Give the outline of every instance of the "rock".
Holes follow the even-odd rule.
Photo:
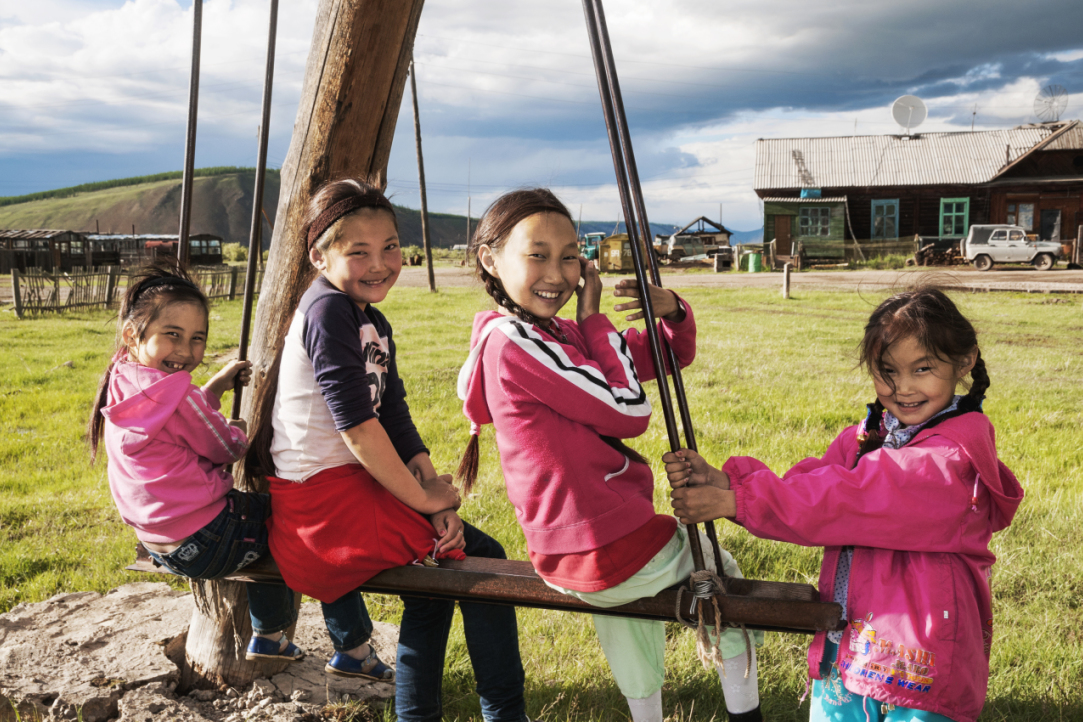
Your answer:
[[[31,719],[80,719],[84,722],[103,722],[112,718],[124,722],[241,722],[249,718],[285,722],[315,714],[320,706],[347,697],[378,702],[394,695],[394,684],[328,675],[324,671],[325,662],[334,654],[318,604],[303,604],[293,641],[306,650],[306,657],[268,680],[257,680],[249,690],[198,690],[188,697],[175,695],[185,635],[193,610],[192,594],[172,590],[167,584],[139,582],[123,586],[104,595],[91,592],[62,594],[40,603],[21,604],[0,617],[0,722]],[[396,626],[376,621],[372,643],[385,663],[393,666],[398,632]]]
[[[191,594],[173,591],[165,583],[133,583],[103,595],[92,592],[61,594],[43,602],[19,605],[0,617],[0,708],[16,707],[24,717],[31,709],[38,715],[62,716],[67,708],[80,710],[83,722],[101,722],[117,714],[117,701],[131,688],[154,682],[177,679],[178,669],[163,653],[164,643],[184,632],[192,613]]]

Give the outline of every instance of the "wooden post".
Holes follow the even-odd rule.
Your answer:
[[[300,235],[303,213],[315,189],[326,180],[347,176],[371,176],[379,185],[386,185],[386,169],[423,0],[320,0],[302,95],[287,156],[281,172],[281,189],[268,260],[256,310],[250,354],[254,380],[251,393],[245,396],[241,414],[254,432],[262,421],[259,412],[267,395],[277,390],[264,382],[283,341],[296,306],[314,276],[305,240]],[[279,671],[285,663],[253,663],[245,661],[243,651],[250,632],[244,586],[229,582],[197,582],[192,585],[197,603],[186,641],[186,662],[181,681],[182,687],[228,684],[242,687],[256,678]],[[266,489],[265,479],[246,479],[239,475],[238,483],[248,488]]]
[[[119,273],[117,266],[109,266],[107,269],[107,279],[106,292],[103,307],[108,308],[113,304],[113,300],[117,287],[117,282]]]
[[[429,288],[432,293],[436,291],[432,254],[428,223],[426,187],[422,149],[422,139],[420,125],[415,66],[411,57],[410,68],[410,78],[412,97],[416,150],[418,164],[420,195],[420,211],[423,246],[426,259]]]
[[[790,298],[790,278],[792,265],[789,261],[784,264],[783,274],[782,296],[785,300]]]
[[[230,282],[228,296],[229,301],[235,300],[238,282],[239,268],[238,266],[230,266]],[[247,274],[246,276],[246,283],[247,281]]]
[[[11,270],[14,303],[16,316],[19,318],[23,318],[23,310],[20,285],[20,272],[18,268],[13,266]]]
[[[1083,246],[1083,225],[1079,225],[1077,229],[1077,235],[1073,245],[1073,256],[1072,265],[1077,271],[1083,263],[1083,249],[1080,248]]]

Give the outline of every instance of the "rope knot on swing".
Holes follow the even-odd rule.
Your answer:
[[[696,631],[697,643],[697,657],[707,671],[717,666],[726,676],[725,663],[721,653],[720,645],[723,625],[721,611],[718,601],[718,595],[728,593],[723,579],[713,571],[705,569],[691,573],[688,582],[688,589],[696,599],[692,608],[696,615],[695,623],[686,620],[681,614],[681,604],[685,586],[678,587],[675,610],[675,617],[683,626]],[[744,634],[746,663],[744,678],[749,679],[752,656],[750,635],[744,624],[737,625],[727,624],[728,628],[740,628]],[[715,635],[713,641],[704,618],[704,605],[696,602],[709,599],[713,609],[715,624]]]

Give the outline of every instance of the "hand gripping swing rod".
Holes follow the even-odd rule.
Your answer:
[[[671,448],[675,452],[681,445],[663,358],[663,344],[673,372],[682,421],[687,435],[689,448],[696,448],[677,357],[671,348],[661,338],[654,320],[653,305],[646,290],[647,282],[643,253],[654,254],[648,237],[649,227],[636,167],[603,11],[600,0],[583,0],[588,32],[615,169],[622,207],[630,240],[636,276],[640,290],[642,309],[647,322],[645,327],[658,380],[660,399]],[[689,534],[689,542],[696,571],[704,570],[703,554],[696,528],[693,524]],[[718,568],[721,573],[722,565],[713,525],[708,522],[707,526]],[[656,263],[651,263],[653,284],[661,286]]]
[[[641,246],[645,250],[653,285],[662,287],[658,261],[651,240],[651,227],[649,223],[618,79],[604,12],[601,0],[593,0],[593,6],[598,38],[605,67],[607,94],[613,99],[606,111],[607,128],[615,127],[619,136],[627,171],[627,177],[638,220],[638,228]],[[685,447],[694,451],[698,449],[681,370],[675,353],[663,337],[661,341],[670,365],[677,408],[685,436]],[[719,576],[723,576],[723,561],[713,521],[704,522],[707,536],[711,544]]]
[[[262,252],[262,211],[265,180],[276,40],[278,0],[270,0],[270,14],[264,89],[263,94],[261,123],[259,127],[258,156],[253,197],[252,218],[250,230],[244,292],[241,334],[238,353],[239,360],[247,360],[252,310],[258,259]],[[231,418],[236,419],[240,418],[243,384],[235,381]]]

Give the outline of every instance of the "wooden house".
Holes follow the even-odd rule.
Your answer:
[[[765,239],[775,238],[781,254],[786,240],[825,244],[887,242],[915,237],[957,239],[965,236],[971,224],[1008,223],[1021,225],[1035,238],[1072,244],[1083,221],[1079,206],[1083,195],[1083,127],[1079,121],[1062,121],[989,131],[816,138],[764,139],[757,140],[754,188],[764,204]]]
[[[13,268],[24,272],[29,268],[70,271],[72,267],[84,265],[86,259],[85,242],[85,234],[68,230],[42,229],[14,229],[0,231],[0,273],[9,274]]]

